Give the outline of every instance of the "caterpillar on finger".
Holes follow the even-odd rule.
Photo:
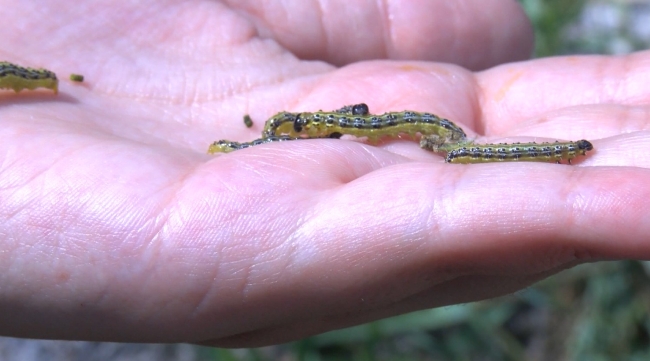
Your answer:
[[[540,162],[554,162],[559,164],[565,161],[570,164],[572,159],[580,155],[586,155],[586,152],[593,150],[593,146],[588,140],[580,140],[573,142],[536,143],[490,144],[475,145],[477,144],[460,145],[448,151],[445,160],[446,163],[458,163],[462,164],[492,162],[508,162],[517,161]]]

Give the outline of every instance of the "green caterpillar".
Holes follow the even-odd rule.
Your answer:
[[[535,143],[493,144],[461,146],[448,151],[445,161],[448,163],[462,163],[460,164],[491,162],[516,161],[546,162],[553,161],[559,164],[565,159],[570,165],[572,159],[580,155],[585,155],[587,151],[593,150],[593,146],[588,140],[580,140],[575,142]]]
[[[58,80],[54,72],[44,69],[36,69],[23,67],[7,62],[0,62],[0,88],[12,89],[17,93],[24,89],[32,90],[38,88],[45,88],[53,90],[56,95],[58,92]]]
[[[215,142],[210,146],[208,153],[228,152],[258,144],[267,143],[260,140],[275,137],[290,137],[282,140],[309,138],[337,138],[344,134],[360,137],[367,137],[370,142],[374,143],[384,136],[397,136],[401,134],[408,134],[412,136],[417,134],[434,136],[442,142],[458,142],[466,139],[466,135],[462,129],[450,121],[429,113],[421,113],[412,111],[390,112],[379,115],[371,115],[366,104],[361,103],[344,107],[333,112],[308,112],[298,113],[282,112],[275,115],[266,122],[262,134],[262,138],[252,142],[240,143],[223,140]]]
[[[373,144],[382,137],[389,136],[395,137],[400,134],[421,135],[420,144],[421,148],[436,152],[446,152],[445,163],[473,163],[515,161],[553,162],[560,163],[564,160],[570,163],[572,159],[593,149],[593,145],[588,140],[580,140],[575,142],[495,144],[476,145],[469,141],[463,129],[450,121],[432,114],[410,111],[390,112],[379,115],[371,115],[366,104],[362,103],[343,107],[331,112],[306,112],[300,113],[280,112],[266,121],[261,138],[253,141],[240,143],[226,140],[217,141],[211,144],[208,150],[209,154],[229,152],[269,142],[319,138],[339,138],[344,134],[367,138]]]

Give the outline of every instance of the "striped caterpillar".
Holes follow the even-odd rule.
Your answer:
[[[472,144],[458,145],[448,150],[445,160],[446,163],[457,163],[464,164],[490,162],[517,161],[548,162],[553,161],[560,164],[562,160],[566,160],[570,164],[572,159],[579,155],[584,155],[589,151],[593,149],[593,145],[587,140],[580,140],[575,142],[564,142],[544,143],[485,144],[483,145]],[[421,142],[421,146],[426,149],[437,151],[434,147],[427,147],[425,138]]]
[[[261,139],[247,143],[240,143],[223,140],[215,142],[208,149],[209,154],[220,152],[228,152],[258,144],[266,143],[265,139],[279,136],[283,140],[310,138],[338,138],[345,134],[360,137],[367,137],[371,143],[375,143],[383,136],[396,136],[403,133],[413,136],[418,133],[434,137],[441,143],[457,143],[466,139],[466,135],[462,129],[450,121],[429,113],[422,113],[411,111],[385,113],[381,115],[371,115],[366,104],[361,103],[344,107],[333,112],[309,112],[297,113],[281,112],[269,119],[265,124]]]
[[[242,143],[222,140],[212,143],[208,150],[209,154],[232,151],[270,142],[317,138],[340,138],[344,133],[360,137],[367,137],[370,142],[377,142],[382,136],[396,136],[403,133],[413,136],[420,133],[420,147],[435,152],[447,152],[445,162],[462,164],[487,162],[520,161],[546,162],[551,161],[558,163],[565,159],[570,165],[572,159],[593,149],[593,145],[585,139],[576,142],[493,144],[477,145],[468,140],[463,130],[452,122],[429,113],[422,113],[410,111],[384,113],[380,115],[371,115],[366,104],[362,103],[343,107],[333,112],[313,112],[297,113],[281,112],[266,121],[261,139]]]
[[[53,90],[56,95],[58,92],[58,80],[55,74],[49,70],[28,68],[23,67],[7,62],[0,62],[0,88],[12,89],[17,93],[24,89],[32,90],[38,88],[45,88]]]
[[[298,138],[286,136],[271,136],[266,138],[260,138],[250,142],[243,142],[243,143],[225,140],[216,141],[210,145],[208,152],[210,154],[221,152],[228,152],[242,149],[257,145],[273,142],[285,141],[292,140],[303,139],[307,138]]]

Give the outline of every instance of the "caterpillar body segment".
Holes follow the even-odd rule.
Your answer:
[[[56,95],[58,92],[58,80],[54,72],[44,69],[38,69],[23,67],[7,62],[0,62],[0,88],[11,89],[17,93],[24,89],[33,90],[37,88],[46,88],[54,91]]]
[[[210,146],[208,150],[208,154],[223,153],[228,153],[233,151],[242,149],[262,144],[273,142],[286,141],[300,139],[304,138],[297,138],[286,136],[272,136],[272,137],[256,139],[256,140],[249,142],[237,142],[225,140],[221,140],[213,142]]]
[[[572,159],[580,155],[586,155],[586,152],[593,150],[593,146],[588,140],[581,140],[574,142],[534,143],[495,144],[473,145],[462,145],[448,152],[444,162],[466,164],[473,163],[515,161],[544,162],[553,162],[560,163],[565,160],[570,164]]]
[[[345,134],[360,137],[367,137],[370,142],[375,142],[384,136],[395,137],[401,134],[407,134],[413,136],[417,134],[426,135],[434,135],[446,142],[458,142],[466,139],[466,135],[462,129],[450,121],[429,113],[421,113],[412,111],[390,112],[379,115],[374,115],[367,113],[343,113],[344,107],[338,111],[328,112],[311,112],[295,113],[283,112],[276,115],[266,122],[263,133],[263,137],[286,135],[294,137],[305,136],[315,138],[329,137],[333,134]]]

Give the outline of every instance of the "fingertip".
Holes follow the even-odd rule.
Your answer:
[[[403,2],[395,1],[389,12],[391,38],[388,47],[389,58],[416,60],[425,60],[454,63],[472,70],[482,70],[502,63],[527,59],[531,56],[534,46],[534,34],[531,23],[520,4],[515,1],[489,0],[478,3],[471,0],[448,2],[434,2],[426,9],[421,6],[403,6]]]

